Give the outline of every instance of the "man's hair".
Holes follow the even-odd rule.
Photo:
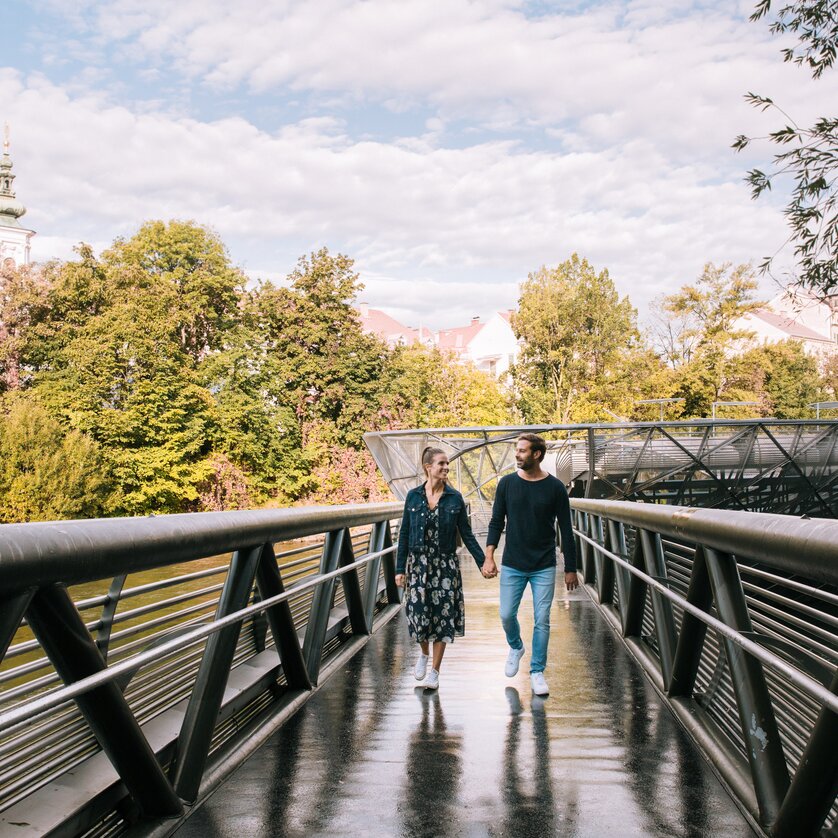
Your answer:
[[[547,449],[546,441],[538,435],[533,433],[523,433],[516,439],[520,440],[529,441],[532,453],[540,452],[541,456],[538,461],[543,462]]]

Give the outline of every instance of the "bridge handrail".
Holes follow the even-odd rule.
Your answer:
[[[3,796],[0,824],[27,822],[47,833],[122,820],[128,829],[140,813],[143,825],[151,830],[184,815],[184,804],[193,803],[305,701],[324,677],[400,609],[390,522],[401,517],[402,502],[0,526],[0,658],[33,652],[44,656],[4,672],[13,685],[1,694],[11,704],[0,714]],[[112,626],[120,619],[116,607],[125,597],[167,589],[172,580],[190,581],[225,571],[224,583],[141,605],[120,615],[143,620],[119,634],[139,638],[109,648],[116,660],[107,661]],[[123,589],[128,573],[216,558],[222,566]],[[67,586],[112,579],[109,594],[72,602]],[[49,782],[57,778],[75,789],[64,805],[51,804]],[[278,542],[323,535],[308,544],[274,552]],[[101,618],[85,624],[78,606],[103,608]],[[30,769],[25,775],[7,770],[21,755]],[[23,626],[36,634],[34,643],[18,633]],[[48,677],[30,678],[45,666],[52,667]],[[187,609],[171,609],[171,603],[190,602]],[[51,744],[41,759],[43,740]],[[91,748],[94,735],[102,751]]]
[[[0,589],[6,593],[59,580],[68,586],[123,573],[131,573],[255,546],[274,541],[301,538],[328,531],[388,520],[401,512],[402,503],[388,503],[347,505],[339,507],[319,506],[312,507],[181,514],[128,518],[82,520],[0,525]]]
[[[838,763],[834,745],[838,727],[838,648],[827,640],[835,631],[838,587],[838,520],[602,500],[571,499],[584,583],[673,711],[700,744],[759,829],[772,837],[813,836],[838,816],[835,791]]]
[[[778,570],[838,585],[838,520],[813,518],[763,513],[694,507],[683,507],[604,500],[572,499],[573,508],[644,529],[651,529],[663,535],[691,540],[716,549],[772,564]]]

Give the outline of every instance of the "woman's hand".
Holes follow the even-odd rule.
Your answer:
[[[395,574],[395,583],[397,587],[405,588],[405,574]]]

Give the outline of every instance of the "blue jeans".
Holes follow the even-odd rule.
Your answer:
[[[517,614],[526,585],[530,583],[533,600],[534,618],[530,672],[542,672],[546,666],[550,627],[550,611],[554,595],[556,576],[556,566],[537,571],[528,572],[502,565],[500,576],[500,616],[509,646],[518,650],[523,646]]]

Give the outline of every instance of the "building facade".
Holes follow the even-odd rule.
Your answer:
[[[5,129],[3,156],[0,160],[0,267],[18,267],[30,264],[30,242],[35,233],[21,224],[19,220],[26,212],[25,207],[17,200],[13,186],[15,176],[12,172],[12,163],[9,151],[9,133],[7,125]]]

